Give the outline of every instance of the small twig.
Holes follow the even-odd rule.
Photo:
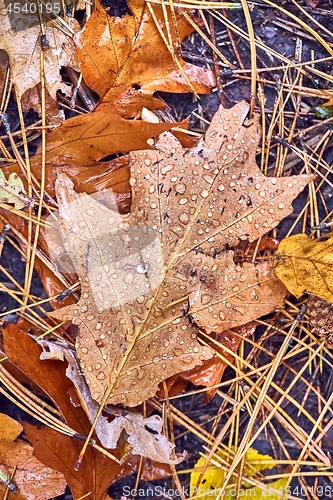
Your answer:
[[[19,489],[13,482],[12,479],[8,478],[5,473],[0,470],[0,480],[2,480],[7,486],[12,493],[18,493]]]

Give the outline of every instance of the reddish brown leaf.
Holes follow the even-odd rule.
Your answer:
[[[34,449],[34,455],[45,464],[63,473],[75,499],[79,498],[90,493],[90,497],[96,500],[103,500],[107,498],[107,490],[111,483],[120,478],[127,467],[118,464],[99,452],[91,448],[87,450],[85,457],[78,471],[73,470],[84,442],[77,439],[66,436],[46,427],[41,428],[25,423],[24,428],[26,434]]]
[[[33,448],[26,443],[21,441],[15,441],[23,429],[20,423],[5,415],[0,413],[0,469],[9,478],[15,469],[14,483],[18,488],[18,492],[10,494],[10,498],[15,498],[17,500],[45,500],[63,494],[65,490],[66,484],[63,474],[53,470],[52,465],[46,467],[33,456]],[[0,495],[2,499],[7,487],[4,482],[0,481]]]
[[[186,387],[180,382],[183,380],[189,381],[195,385],[209,388],[205,393],[205,401],[210,401],[216,393],[217,388],[209,389],[220,383],[225,369],[229,364],[217,355],[214,355],[214,357],[206,361],[199,367],[194,368],[193,370],[185,371],[178,375],[171,377],[167,380],[167,386],[169,395],[176,395],[183,391]],[[241,337],[234,335],[232,331],[227,331],[217,335],[217,341],[230,350],[236,353],[242,340]],[[251,322],[236,329],[237,333],[245,337],[253,334],[257,325],[255,322]],[[234,358],[230,353],[220,348],[214,344],[215,350],[221,354],[229,363],[233,362]],[[165,393],[162,386],[156,396],[163,397]]]
[[[92,491],[92,498],[101,499],[105,497],[105,492],[113,480],[127,470],[125,466],[121,466],[99,452],[89,447],[79,471],[74,471],[74,465],[78,458],[83,442],[79,440],[56,432],[48,428],[38,428],[29,424],[24,424],[25,431],[34,448],[34,455],[43,463],[64,474],[73,494],[76,499]],[[41,388],[54,402],[64,417],[68,425],[74,429],[78,434],[87,435],[90,429],[90,424],[82,408],[72,406],[68,392],[73,387],[71,381],[65,376],[65,370],[67,363],[59,361],[41,361],[39,357],[42,350],[32,338],[16,325],[6,325],[3,330],[5,352],[11,361],[21,370],[38,384]]]
[[[18,324],[6,324],[2,329],[3,336],[4,350],[10,361],[29,377],[52,399],[70,427],[80,434],[85,434],[89,428],[89,424],[85,415],[82,409],[73,407],[68,396],[67,391],[72,387],[72,383],[65,375],[66,363],[52,360],[43,361],[39,359],[42,349]]]

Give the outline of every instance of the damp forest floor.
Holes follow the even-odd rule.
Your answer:
[[[256,0],[248,3],[256,44],[256,69],[254,83],[250,52],[254,47],[242,9],[224,11],[221,17],[205,12],[212,42],[235,67],[231,71],[198,33],[189,36],[182,45],[183,57],[186,61],[212,69],[217,77],[217,84],[212,93],[197,98],[191,94],[159,94],[166,103],[168,114],[177,121],[190,117],[189,129],[203,133],[220,104],[229,107],[244,99],[249,102],[255,87],[254,113],[261,113],[264,135],[257,156],[258,165],[270,172],[282,172],[287,175],[314,171],[320,174],[316,193],[305,190],[295,201],[293,213],[267,236],[279,240],[294,233],[314,234],[313,226],[330,221],[333,206],[332,171],[333,152],[332,143],[333,108],[321,106],[329,99],[329,90],[333,91],[333,59],[324,43],[333,51],[333,6],[330,0],[293,1],[287,0],[272,2]],[[261,428],[252,447],[274,459],[275,467],[261,473],[258,483],[291,476],[289,495],[299,498],[333,498],[333,472],[329,467],[319,466],[321,456],[333,456],[333,423],[331,406],[320,415],[333,390],[332,352],[324,346],[313,356],[322,340],[307,334],[306,309],[302,309],[304,316],[299,316],[303,304],[307,304],[307,295],[298,300],[288,296],[284,309],[259,320],[257,330],[244,340],[235,357],[226,369],[216,394],[209,402],[205,402],[205,390],[190,384],[177,398],[171,399],[171,410],[177,451],[188,450],[188,456],[177,468],[178,479],[187,491],[192,467],[222,430],[237,402],[243,398],[250,386],[242,370],[259,372],[264,365],[267,373],[293,324],[297,322],[287,348],[271,381],[251,376],[256,388],[241,412],[219,438],[227,446],[238,446],[249,427],[251,437]],[[140,498],[178,498],[174,491],[177,485],[173,477],[137,483],[137,475],[122,479],[110,487],[109,494],[114,499],[124,498],[124,487],[140,488]],[[20,284],[24,286],[25,264],[20,254],[6,241],[1,254],[1,265]],[[7,313],[6,320],[15,322],[15,313],[10,312],[18,305],[11,296],[0,291],[0,313]],[[29,418],[4,397],[0,396],[0,410],[19,420]],[[31,294],[42,299],[47,297],[39,278],[35,273]],[[37,113],[29,112],[24,116],[29,125],[39,118]],[[13,286],[4,273],[0,273],[1,283],[8,287]],[[251,413],[257,404],[261,406],[253,422]],[[329,228],[315,231],[318,238],[329,232]],[[314,441],[321,451],[314,454]],[[70,491],[60,498],[71,499]],[[155,402],[156,408],[162,409],[162,402]],[[304,465],[310,454],[311,459]]]

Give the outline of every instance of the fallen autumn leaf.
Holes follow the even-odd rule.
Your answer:
[[[80,364],[94,399],[101,402],[106,393],[108,403],[136,406],[155,394],[159,383],[173,374],[193,368],[212,356],[214,352],[208,347],[203,347],[197,342],[198,324],[209,332],[215,328],[220,331],[233,325],[246,323],[281,306],[285,291],[276,293],[280,286],[271,269],[261,276],[255,265],[236,266],[232,260],[233,252],[220,253],[225,244],[234,245],[243,238],[252,241],[275,226],[292,211],[291,202],[313,177],[268,178],[263,175],[253,160],[260,134],[257,118],[245,121],[249,106],[243,102],[228,110],[220,108],[204,137],[194,149],[184,149],[171,134],[161,135],[155,151],[131,152],[132,213],[124,218],[84,194],[78,195],[67,177],[60,176],[56,185],[61,231],[67,251],[73,260],[81,282],[81,297],[79,303],[50,314],[63,321],[70,320],[80,328],[76,344]],[[273,288],[270,300],[260,294],[261,281],[271,281]],[[238,305],[246,301],[244,312]]]

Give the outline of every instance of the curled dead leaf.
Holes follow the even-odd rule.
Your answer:
[[[102,416],[98,420],[95,431],[102,445],[108,449],[116,449],[122,432],[126,430],[126,442],[129,446],[129,452],[133,455],[138,455],[160,463],[169,464],[177,464],[181,462],[184,457],[173,457],[173,451],[175,446],[162,434],[163,426],[163,420],[160,416],[156,415],[145,418],[140,414],[128,411],[121,412],[110,422],[106,417]],[[44,348],[39,359],[56,359],[63,360],[66,358],[68,365],[66,372],[67,377],[73,382],[82,407],[88,417],[90,422],[93,423],[99,409],[99,405],[91,397],[89,389],[80,371],[79,365],[73,352],[61,342],[50,342],[42,339],[39,343]]]

